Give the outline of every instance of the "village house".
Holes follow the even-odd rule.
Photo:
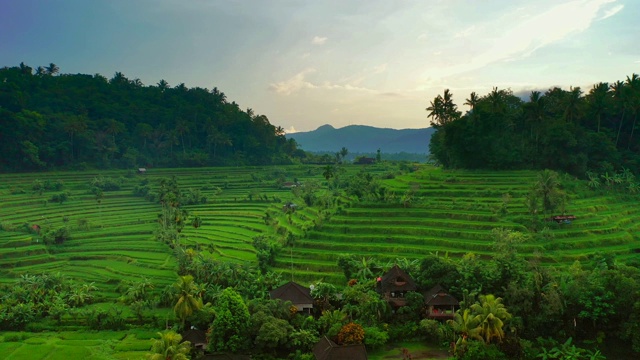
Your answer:
[[[314,301],[310,293],[310,288],[307,288],[292,281],[271,291],[270,294],[271,299],[279,299],[283,301],[289,301],[296,307],[297,311],[309,314],[313,308],[313,303]]]
[[[407,305],[405,297],[408,292],[417,290],[417,287],[413,279],[403,270],[396,265],[394,265],[387,273],[377,279],[377,290],[386,301],[395,308]]]
[[[442,286],[436,285],[424,294],[425,304],[427,308],[426,313],[427,317],[433,319],[440,319],[444,320],[453,318],[455,312],[459,307],[459,303],[457,299],[448,293],[446,291]]]

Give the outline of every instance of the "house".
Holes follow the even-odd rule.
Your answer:
[[[354,164],[365,165],[375,164],[376,160],[375,158],[366,157],[362,156],[364,157],[358,157],[354,162]]]
[[[407,305],[406,302],[405,296],[407,292],[416,291],[417,287],[413,279],[403,270],[398,267],[398,265],[394,265],[387,273],[377,279],[377,290],[390,305],[395,308]]]
[[[287,203],[283,205],[283,212],[287,212],[285,213],[291,212],[295,212],[296,208],[297,210],[297,206],[296,204],[291,202],[287,202]]]
[[[192,347],[197,350],[203,352],[206,350],[207,344],[206,332],[201,330],[195,329],[192,328],[182,334],[182,342],[189,341]]]
[[[574,215],[557,215],[546,219],[548,221],[554,221],[558,223],[571,223],[571,221],[576,219],[576,216]]]
[[[318,343],[314,346],[313,351],[316,360],[366,360],[368,359],[365,346],[364,344],[338,345],[325,336],[323,336]]]
[[[459,308],[459,302],[452,295],[448,294],[442,286],[436,285],[424,294],[425,302],[427,309],[427,317],[433,319],[452,319],[456,310]]]
[[[313,304],[314,300],[311,296],[310,292],[310,288],[304,287],[292,281],[271,291],[270,294],[271,299],[279,299],[283,301],[289,301],[296,307],[297,311],[309,314],[313,308]]]
[[[300,185],[300,183],[296,182],[284,182],[281,184],[281,188],[288,189],[292,189]]]
[[[146,168],[138,168],[138,174],[146,174],[147,170]]]

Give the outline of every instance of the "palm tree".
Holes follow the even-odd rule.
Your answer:
[[[582,92],[580,87],[572,87],[566,99],[566,104],[564,113],[563,115],[566,122],[572,122],[579,118],[581,115],[582,104],[581,99]]]
[[[626,84],[631,92],[631,108],[634,114],[634,118],[630,135],[627,149],[629,150],[631,145],[636,122],[638,113],[640,110],[640,78],[638,74],[632,73],[631,77],[627,76]]]
[[[447,324],[451,326],[456,334],[460,335],[459,336],[456,342],[456,346],[466,343],[468,338],[479,340],[483,340],[480,334],[480,328],[479,323],[475,316],[473,316],[471,310],[467,308],[462,311],[458,310],[454,315],[453,319],[447,321]]]
[[[46,74],[51,76],[57,74],[59,71],[59,67],[53,63],[50,63],[49,66],[46,66],[45,69]]]
[[[182,336],[173,331],[168,331],[163,333],[159,332],[158,331],[159,339],[154,339],[151,350],[151,353],[146,356],[150,360],[188,360],[190,351],[190,342],[186,341],[182,343]]]
[[[170,87],[167,81],[163,79],[162,79],[157,83],[157,87],[161,90],[159,91],[163,92]]]
[[[174,309],[176,316],[181,320],[183,329],[187,318],[203,307],[202,300],[198,292],[198,288],[190,274],[185,276],[180,276],[177,283],[174,284],[174,287],[177,291],[177,300]]]
[[[471,310],[474,314],[480,329],[479,334],[482,336],[486,343],[490,343],[494,339],[501,341],[504,336],[504,321],[509,320],[511,317],[506,308],[502,303],[502,298],[497,298],[493,295],[479,295],[479,301],[471,306]]]
[[[432,118],[431,125],[435,127],[441,125],[442,120],[440,120],[443,116],[443,103],[442,99],[439,94],[434,100],[430,102],[430,106],[425,109],[429,111],[428,118]]]
[[[610,86],[613,93],[613,98],[617,101],[619,106],[622,108],[622,112],[618,128],[615,145],[617,147],[619,140],[621,129],[624,122],[625,113],[628,106],[629,97],[628,96],[628,92],[627,88],[622,81],[618,81]]]
[[[465,101],[464,105],[468,105],[469,106],[471,111],[473,111],[475,107],[478,103],[479,102],[479,98],[475,91],[470,94],[470,97]]]
[[[608,104],[607,105],[610,94],[609,91],[609,83],[600,82],[591,89],[587,98],[589,106],[593,114],[597,119],[597,132],[600,132],[601,120],[602,116],[606,111]]]

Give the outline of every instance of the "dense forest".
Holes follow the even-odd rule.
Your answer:
[[[0,151],[3,155],[0,165],[0,171],[99,168],[131,168],[139,166],[200,166],[223,165],[282,164],[291,163],[293,157],[306,155],[297,146],[295,140],[286,140],[283,129],[271,124],[266,116],[255,114],[250,108],[243,112],[235,102],[229,102],[223,92],[216,88],[188,88],[182,83],[172,87],[163,79],[155,85],[146,86],[138,79],[129,79],[118,71],[110,80],[101,75],[61,74],[55,64],[33,68],[22,63],[17,67],[0,68]]]
[[[640,78],[636,73],[624,80],[610,84],[601,82],[595,85],[585,94],[580,87],[572,87],[569,91],[554,87],[545,92],[531,91],[528,101],[524,101],[509,90],[495,89],[483,97],[472,92],[464,104],[471,108],[464,116],[453,101],[451,92],[447,89],[433,100],[427,110],[432,121],[431,125],[437,129],[431,140],[430,150],[436,161],[448,168],[521,169],[555,169],[582,176],[588,171],[604,174],[627,168],[635,172],[640,161],[640,138],[635,130],[640,106]]]

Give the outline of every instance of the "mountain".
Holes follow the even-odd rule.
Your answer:
[[[286,135],[287,138],[293,138],[304,151],[319,152],[334,152],[346,147],[351,153],[375,153],[379,148],[384,153],[398,153],[402,152],[424,154],[428,153],[429,140],[435,129],[431,128],[411,129],[401,129],[401,130],[360,125],[352,125],[337,129],[330,125],[323,125],[315,130],[307,132],[300,132]]]

